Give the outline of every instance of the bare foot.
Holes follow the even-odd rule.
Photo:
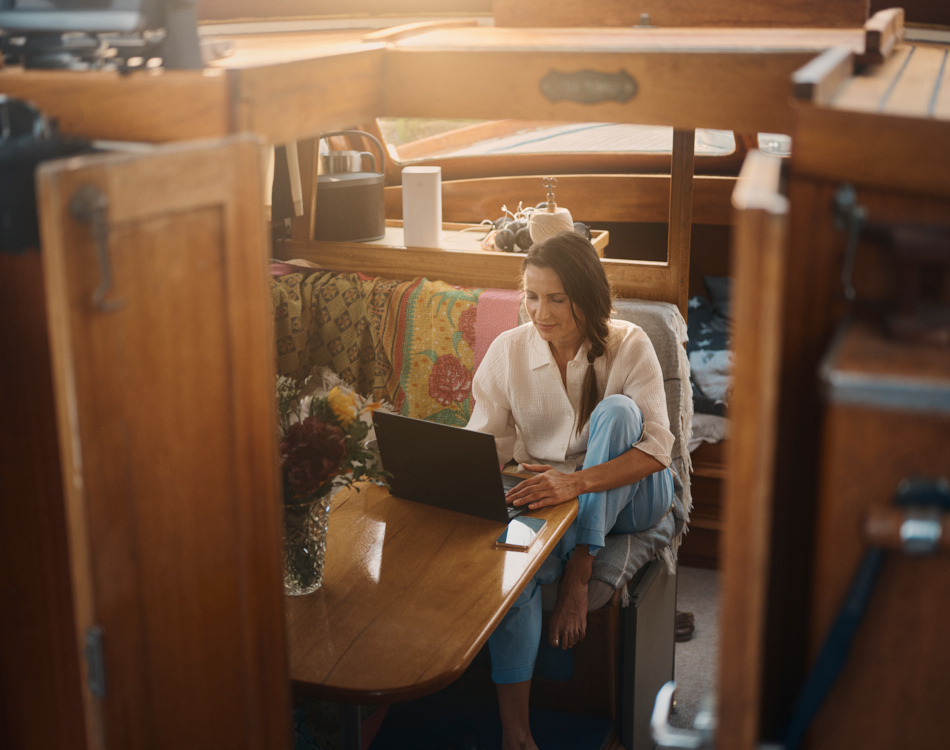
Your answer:
[[[588,585],[591,575],[593,558],[586,545],[579,545],[565,566],[556,604],[549,625],[549,643],[553,646],[568,649],[580,642],[586,634],[588,603]]]

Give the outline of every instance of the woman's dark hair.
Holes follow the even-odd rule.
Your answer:
[[[605,354],[609,328],[608,323],[613,310],[610,286],[601,262],[591,242],[573,231],[563,231],[531,246],[523,263],[522,274],[530,266],[549,268],[558,274],[564,289],[571,303],[572,314],[579,329],[589,346],[588,362],[591,366],[595,359]],[[585,377],[582,402],[576,429],[578,435],[588,420],[598,400],[598,391],[594,368],[590,366]],[[579,308],[581,317],[576,313]]]

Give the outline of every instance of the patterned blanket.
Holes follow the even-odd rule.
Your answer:
[[[471,382],[477,363],[496,334],[518,324],[519,292],[463,288],[419,278],[409,281],[391,281],[355,274],[318,270],[309,274],[292,273],[271,279],[276,331],[278,373],[301,380],[317,366],[330,367],[362,394],[372,393],[374,399],[386,399],[403,415],[464,427],[472,411]],[[481,309],[483,322],[478,320]]]

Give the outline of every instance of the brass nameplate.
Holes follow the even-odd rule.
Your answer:
[[[605,101],[616,101],[622,103],[630,100],[637,94],[638,88],[637,81],[624,71],[612,73],[585,70],[568,73],[553,70],[540,81],[541,93],[552,102],[568,100],[584,104],[593,104]]]

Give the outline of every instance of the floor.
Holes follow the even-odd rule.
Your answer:
[[[695,620],[695,632],[689,641],[676,644],[674,673],[677,685],[676,696],[677,707],[670,719],[670,725],[682,728],[690,728],[702,698],[715,689],[718,678],[720,592],[718,571],[680,566],[677,596],[677,610],[693,612]]]

